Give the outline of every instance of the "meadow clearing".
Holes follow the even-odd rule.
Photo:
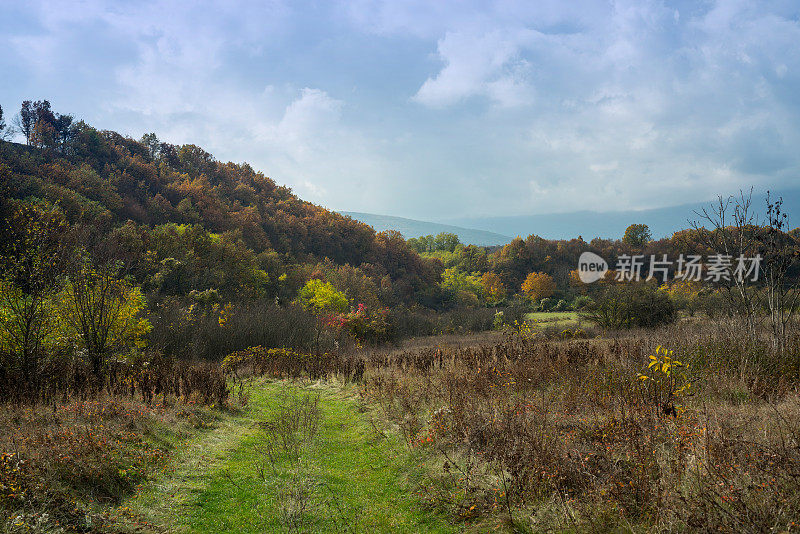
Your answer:
[[[795,384],[800,358],[775,360],[763,346],[753,348],[734,323],[682,321],[656,330],[612,332],[598,338],[548,338],[534,329],[412,340],[400,346],[356,351],[345,359],[297,367],[270,351],[244,351],[226,359],[231,395],[224,408],[175,400],[140,402],[135,396],[4,411],[5,426],[19,431],[4,436],[4,444],[27,462],[14,464],[15,456],[5,455],[3,476],[16,476],[17,495],[9,494],[8,478],[4,478],[4,503],[47,498],[49,517],[37,516],[44,532],[52,517],[73,529],[127,532],[457,532],[565,532],[652,531],[796,532],[800,494],[800,405]],[[34,516],[21,513],[3,525],[7,532],[32,531]],[[36,481],[48,490],[39,495]],[[792,354],[800,349],[793,337]]]

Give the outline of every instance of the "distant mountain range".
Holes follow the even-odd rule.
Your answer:
[[[443,232],[457,234],[461,243],[482,246],[502,245],[511,241],[511,237],[490,231],[480,230],[452,225],[422,221],[405,218],[357,212],[340,212],[341,214],[365,223],[373,227],[376,231],[395,230],[401,233],[406,239],[428,235],[435,235]]]
[[[487,217],[472,217],[468,216],[450,219],[440,222],[428,222],[404,218],[356,212],[341,212],[357,220],[367,223],[379,231],[391,229],[399,231],[407,238],[444,232],[456,233],[463,243],[486,246],[506,244],[515,236],[526,237],[532,233],[548,239],[569,239],[581,236],[587,241],[596,237],[607,238],[621,238],[626,228],[632,223],[642,223],[648,225],[654,238],[668,237],[678,230],[689,228],[692,220],[702,222],[697,214],[704,208],[710,208],[716,201],[707,201],[655,209],[615,211],[610,212],[580,211],[566,213]],[[783,197],[784,201],[783,211],[788,213],[790,229],[800,226],[800,190],[793,189],[784,191],[773,191],[772,198]],[[762,218],[765,214],[765,192],[753,192],[751,206]]]
[[[488,217],[461,217],[442,221],[451,224],[465,226],[500,233],[505,235],[526,237],[532,233],[548,239],[568,239],[582,236],[586,242],[596,237],[607,238],[621,238],[629,225],[635,223],[648,224],[654,239],[671,236],[674,232],[691,227],[691,221],[698,221],[702,227],[703,222],[697,213],[703,209],[713,207],[717,201],[707,201],[655,209],[615,211],[610,212],[580,211],[556,214],[543,214],[516,216]],[[772,191],[771,198],[783,197],[783,212],[788,213],[790,229],[800,226],[800,189]],[[766,213],[765,192],[753,192],[750,207],[763,219]]]
[[[596,237],[607,238],[621,238],[626,228],[631,224],[636,223],[648,225],[654,238],[669,237],[676,231],[690,227],[690,222],[699,218],[696,213],[704,207],[708,207],[711,203],[694,203],[658,209],[617,211],[611,212],[580,211],[564,213],[493,217],[464,217],[448,220],[449,223],[468,226],[524,238],[531,234],[550,239],[569,239],[582,236],[587,242]]]

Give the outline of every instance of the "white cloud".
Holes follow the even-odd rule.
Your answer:
[[[0,63],[18,84],[0,90],[3,101],[50,97],[59,111],[64,109],[99,126],[137,135],[151,130],[170,142],[199,144],[222,159],[248,161],[308,199],[338,208],[431,218],[470,214],[506,214],[575,209],[649,207],[691,201],[751,185],[800,185],[800,100],[800,32],[796,3],[726,1],[667,6],[656,0],[498,2],[359,0],[309,6],[300,3],[205,1],[189,5],[159,0],[114,4],[100,0],[65,3],[49,0],[24,5],[36,23],[14,25],[0,41],[12,47],[0,54]]]
[[[449,33],[438,43],[438,53],[445,66],[435,77],[427,79],[414,97],[417,102],[432,106],[444,106],[460,102],[470,97],[480,95],[489,97],[492,101],[502,106],[514,106],[529,103],[532,97],[528,78],[530,74],[530,64],[519,56],[520,43],[534,38],[532,32],[524,30],[514,33],[507,33],[496,31],[477,36],[470,33]]]

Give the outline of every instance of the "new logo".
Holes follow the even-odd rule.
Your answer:
[[[588,284],[602,279],[608,271],[608,263],[601,257],[591,252],[586,251],[581,254],[578,264],[578,272],[580,280],[584,283]]]

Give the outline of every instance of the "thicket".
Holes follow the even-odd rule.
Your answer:
[[[676,308],[668,293],[651,284],[643,282],[638,284],[623,284],[607,286],[599,293],[595,294],[594,299],[586,304],[582,315],[591,322],[603,328],[614,329],[638,327],[642,328],[653,327],[671,323],[677,318]]]

